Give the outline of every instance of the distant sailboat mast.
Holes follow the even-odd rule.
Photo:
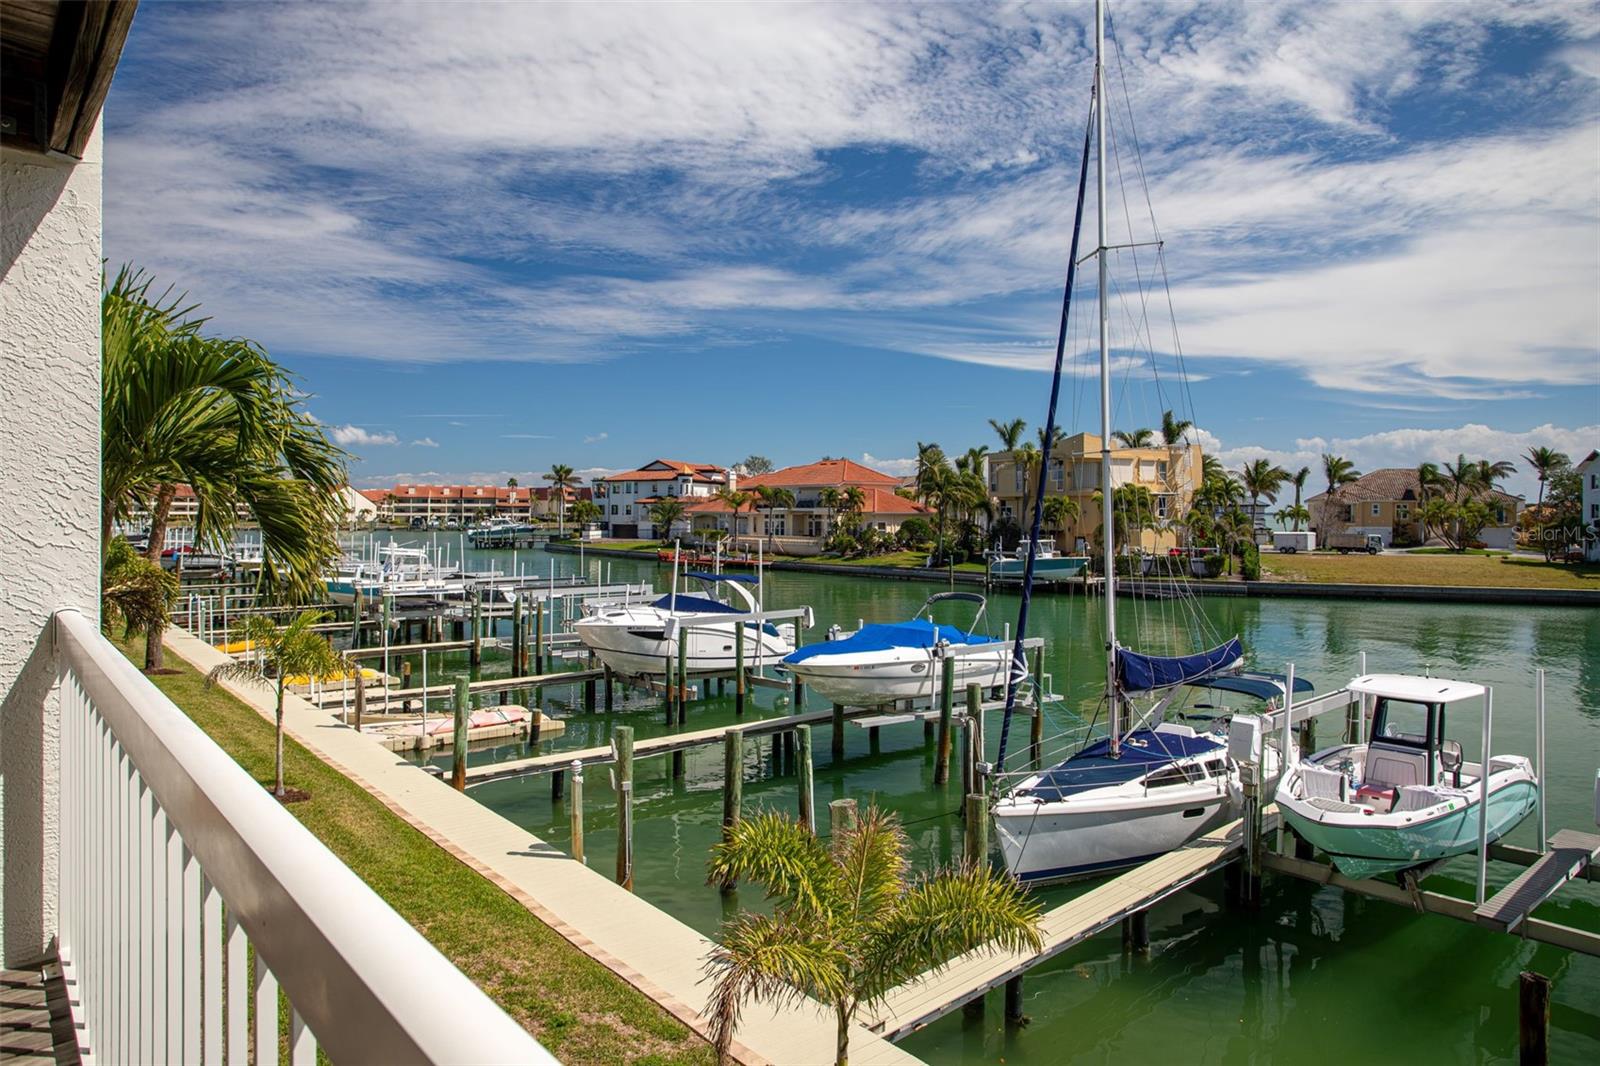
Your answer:
[[[1113,492],[1111,440],[1112,423],[1107,300],[1108,288],[1106,182],[1106,99],[1104,76],[1104,0],[1095,0],[1095,98],[1099,104],[1095,113],[1097,202],[1097,237],[1099,345],[1101,435],[1101,519],[1103,548],[1106,649],[1106,687],[1111,754],[1115,755],[1120,749],[1120,716],[1116,693],[1116,657]]]

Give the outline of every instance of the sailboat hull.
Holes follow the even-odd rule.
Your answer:
[[[1223,824],[1234,811],[1230,793],[1207,786],[1183,790],[1187,795],[1160,797],[1143,803],[1125,802],[1100,806],[1003,801],[994,810],[997,837],[1008,869],[1020,882],[1041,883],[1087,877],[1132,866],[1173,850]]]

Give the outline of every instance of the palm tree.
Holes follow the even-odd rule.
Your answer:
[[[1327,493],[1322,511],[1322,535],[1324,540],[1334,519],[1332,509],[1336,503],[1339,490],[1359,479],[1361,475],[1351,462],[1340,456],[1324,453],[1321,457],[1324,475],[1328,485]]]
[[[1265,458],[1261,458],[1247,463],[1239,472],[1239,478],[1250,499],[1250,513],[1252,522],[1258,513],[1259,500],[1263,498],[1269,503],[1275,503],[1278,492],[1283,482],[1289,478],[1288,473]]]
[[[558,535],[564,535],[564,518],[566,507],[566,494],[569,487],[576,484],[577,479],[571,466],[557,463],[552,465],[550,472],[543,475],[543,479],[551,482],[551,491],[556,503],[558,522]]]
[[[152,298],[148,276],[125,266],[105,292],[102,303],[102,535],[108,545],[113,522],[128,518],[135,506],[150,504],[151,525],[147,555],[155,562],[162,551],[169,511],[179,484],[189,484],[197,499],[195,542],[221,546],[230,542],[240,508],[250,514],[260,526],[263,558],[259,579],[261,589],[291,598],[307,598],[321,591],[324,568],[338,553],[337,530],[342,517],[346,453],[329,443],[319,423],[304,409],[292,379],[250,340],[202,337],[194,309],[167,293]],[[159,624],[147,631],[146,670],[160,669],[163,658]]]
[[[1018,418],[1005,423],[994,419],[988,419],[989,424],[996,433],[1002,445],[1002,450],[1009,453],[1014,452],[1019,445],[1026,427],[1026,422],[1022,419]]]
[[[743,912],[724,924],[721,941],[710,953],[705,970],[713,985],[707,1009],[719,1061],[726,1061],[741,1008],[748,999],[781,1005],[808,997],[833,1007],[837,1021],[836,1066],[847,1066],[850,1027],[859,1007],[880,1001],[893,988],[968,951],[1040,951],[1039,906],[1015,883],[983,862],[911,878],[906,836],[894,815],[869,806],[854,824],[839,828],[825,843],[802,824],[770,811],[733,824],[712,851],[708,874],[714,883],[755,882],[776,902],[772,915]]]
[[[766,523],[768,542],[768,552],[771,553],[771,530],[773,513],[777,508],[792,509],[796,502],[794,493],[786,488],[764,485],[755,487],[756,505],[766,510]]]
[[[1132,431],[1114,431],[1112,435],[1124,448],[1140,448],[1152,446],[1156,437],[1154,431],[1148,428],[1140,428]]]
[[[860,513],[866,505],[866,495],[864,490],[858,486],[848,486],[841,492],[841,508],[846,513]]]
[[[1166,446],[1171,447],[1183,444],[1187,433],[1193,426],[1192,421],[1177,419],[1172,410],[1168,410],[1163,413],[1160,434],[1163,442]]]
[[[738,516],[741,511],[753,498],[750,492],[739,490],[733,490],[726,487],[719,489],[713,497],[728,506],[733,513],[733,518],[731,524],[731,531],[736,539],[738,528]]]
[[[1515,472],[1516,468],[1511,462],[1502,460],[1493,462],[1486,460],[1479,460],[1476,478],[1478,485],[1487,492],[1491,492],[1495,490],[1497,482],[1505,479]]]
[[[658,501],[650,507],[649,512],[652,523],[658,531],[660,540],[665,543],[671,538],[673,526],[682,520],[687,511],[686,505],[678,498],[666,498]]]
[[[1280,510],[1276,514],[1276,518],[1280,527],[1291,521],[1294,523],[1294,531],[1300,531],[1304,522],[1309,521],[1310,517],[1309,509],[1297,502],[1290,507]]]
[[[126,636],[164,626],[179,589],[179,579],[137,552],[124,537],[116,537],[106,549],[102,569],[101,605],[102,625],[108,629],[121,625]]]
[[[275,795],[281,799],[285,796],[283,749],[284,696],[287,684],[346,679],[354,675],[355,670],[314,627],[327,616],[319,612],[307,610],[282,627],[260,615],[250,616],[234,630],[234,640],[244,642],[249,658],[222,663],[207,674],[206,683],[210,687],[224,680],[265,682],[275,686]]]
[[[1203,454],[1201,462],[1200,480],[1203,485],[1217,478],[1224,478],[1228,476],[1226,469],[1218,458],[1213,455]]]
[[[581,527],[599,520],[603,513],[600,507],[591,500],[577,500],[572,509],[575,524]]]
[[[1045,525],[1059,535],[1064,529],[1069,519],[1076,521],[1080,516],[1080,507],[1077,501],[1068,496],[1050,496],[1044,501],[1042,518]]]
[[[1305,520],[1309,522],[1309,513],[1303,506],[1303,491],[1311,473],[1309,466],[1302,466],[1298,471],[1287,478],[1294,487],[1294,503],[1291,512],[1305,515]],[[1295,531],[1301,531],[1301,518],[1295,517]]]
[[[518,478],[514,477],[509,477],[506,484],[508,488],[515,488],[519,486]]]
[[[1468,460],[1464,454],[1458,453],[1458,460],[1454,463],[1446,462],[1443,467],[1444,480],[1451,487],[1451,498],[1453,502],[1460,502],[1462,491],[1470,491],[1476,487],[1482,469],[1478,462]]]
[[[1031,530],[1031,523],[1029,514],[1030,504],[1035,497],[1033,478],[1042,470],[1043,455],[1034,442],[1025,442],[1012,452],[1014,464],[1023,471],[1023,495],[1020,501],[1019,512],[1019,520],[1025,533]]]
[[[1570,460],[1567,455],[1554,449],[1544,446],[1531,448],[1524,458],[1538,477],[1539,491],[1537,506],[1541,508],[1547,480],[1559,469],[1570,464]]]

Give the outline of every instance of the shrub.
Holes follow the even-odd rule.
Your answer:
[[[1211,554],[1204,557],[1205,577],[1210,578],[1215,578],[1221,575],[1225,564],[1225,557],[1220,554]]]
[[[1248,581],[1260,580],[1261,572],[1259,547],[1253,543],[1247,543],[1241,552],[1241,572],[1244,579]]]
[[[901,523],[897,536],[900,547],[906,550],[913,550],[931,544],[934,538],[934,530],[928,521],[919,517],[910,517]]]

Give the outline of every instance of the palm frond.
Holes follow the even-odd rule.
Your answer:
[[[859,923],[871,922],[891,908],[905,889],[908,867],[905,836],[896,815],[872,806],[859,814],[855,826],[835,834],[831,849],[835,861],[839,866],[839,874],[846,907],[852,921]]]
[[[713,883],[750,882],[761,885],[769,898],[777,898],[802,911],[817,913],[836,911],[839,903],[838,872],[826,848],[806,827],[775,811],[761,811],[734,824],[726,838],[713,845],[708,866],[708,880]]]
[[[795,1003],[807,995],[831,1003],[849,994],[848,959],[835,942],[819,934],[819,924],[788,911],[774,916],[742,914],[724,925],[721,944],[713,948],[703,970],[713,985],[707,1007],[714,1046],[721,1061],[725,1061],[744,1001],[753,999],[779,1006]]]

